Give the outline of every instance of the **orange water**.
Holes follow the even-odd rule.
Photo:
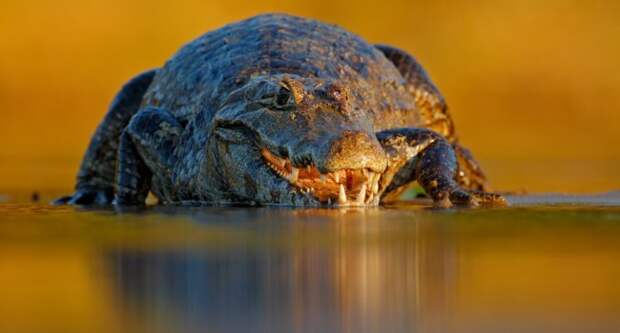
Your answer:
[[[508,209],[431,211],[415,205],[365,210],[311,210],[223,208],[154,208],[141,212],[92,211],[35,204],[0,204],[0,332],[179,332],[208,331],[297,332],[617,332],[620,328],[618,313],[620,306],[620,197],[607,197],[609,206],[587,205],[521,206]]]

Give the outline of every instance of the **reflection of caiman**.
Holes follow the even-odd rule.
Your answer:
[[[340,28],[311,20],[283,15],[261,15],[208,33],[185,46],[161,68],[141,74],[123,87],[91,141],[79,171],[75,194],[57,201],[75,204],[106,204],[131,205],[143,203],[148,192],[152,191],[162,203],[188,202],[303,205],[374,205],[393,197],[416,180],[439,206],[456,204],[473,205],[483,203],[502,204],[502,196],[487,193],[485,177],[469,152],[457,143],[454,127],[443,98],[416,60],[404,51],[387,46],[374,46]]]

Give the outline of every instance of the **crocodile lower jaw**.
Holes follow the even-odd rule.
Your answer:
[[[290,160],[276,156],[267,149],[263,148],[261,154],[266,164],[279,176],[287,180],[290,184],[299,189],[303,193],[308,193],[321,202],[329,205],[346,206],[355,206],[376,205],[379,201],[379,181],[381,174],[365,169],[344,169],[328,173],[321,173],[316,166],[309,165],[301,168],[293,167]]]

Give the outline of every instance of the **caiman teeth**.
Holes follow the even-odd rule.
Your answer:
[[[379,182],[380,174],[378,173],[374,173],[371,175],[371,179],[369,179],[369,182],[371,183],[372,189],[371,187],[371,191],[373,194],[377,194],[379,190]]]
[[[358,196],[356,202],[359,205],[364,205],[367,187],[366,183],[363,183],[358,194]]]
[[[339,189],[338,203],[341,204],[347,204],[347,200],[346,191],[343,184],[340,184]]]
[[[323,173],[314,165],[308,164],[301,166],[295,167],[289,159],[279,157],[266,149],[262,149],[261,152],[267,166],[277,175],[290,183],[300,193],[310,195],[320,202],[330,206],[334,205],[340,207],[372,205],[377,204],[380,191],[379,183],[380,174],[364,168],[356,169],[342,169],[331,172]]]
[[[299,169],[294,167],[292,167],[292,170],[288,178],[287,178],[290,182],[294,183],[297,182],[299,174]]]

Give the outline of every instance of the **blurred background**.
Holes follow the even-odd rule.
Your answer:
[[[4,0],[0,5],[0,122],[0,192],[22,191],[65,192],[72,188],[75,173],[90,137],[115,93],[124,82],[138,72],[161,65],[183,44],[209,30],[259,13],[276,11],[305,16],[340,25],[374,43],[387,43],[403,48],[416,56],[429,72],[448,100],[462,142],[476,154],[497,189],[539,192],[598,192],[620,188],[620,136],[618,129],[620,122],[620,2],[611,0],[577,1],[566,0],[474,1],[414,1],[350,2],[316,0],[291,2],[266,0],[244,3],[236,1],[150,1]]]
[[[620,212],[619,208],[549,208],[431,212],[413,208],[349,211],[202,208],[182,214],[157,206],[151,214],[116,214],[42,205],[24,206],[15,203],[37,191],[44,200],[70,191],[84,150],[116,91],[131,77],[143,70],[160,66],[182,45],[205,32],[263,12],[286,12],[337,24],[375,43],[389,43],[411,52],[421,61],[448,100],[461,141],[475,153],[497,190],[585,193],[620,190],[620,0],[605,0],[361,1],[240,1],[1,0],[0,11],[0,202],[10,201],[0,206],[0,332],[146,332],[218,329],[217,323],[253,325],[264,331],[278,331],[267,325],[279,319],[284,331],[363,331],[364,327],[371,331],[494,332],[509,330],[528,332],[618,332],[620,300]]]

